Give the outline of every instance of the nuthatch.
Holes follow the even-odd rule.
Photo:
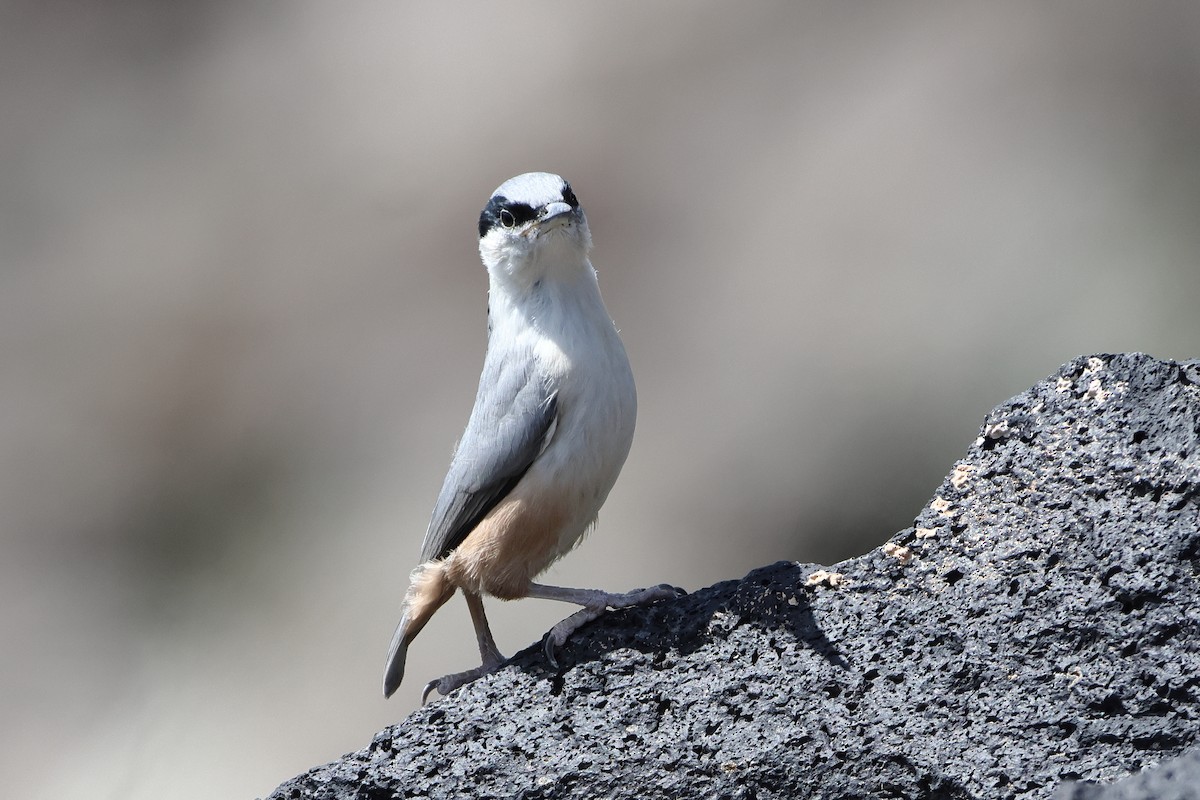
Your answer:
[[[613,607],[625,607],[677,595],[677,590],[665,585],[623,594],[540,585],[533,579],[571,549],[594,522],[627,457],[636,424],[636,390],[625,350],[601,297],[589,256],[591,237],[586,218],[569,184],[556,174],[528,173],[508,180],[494,192],[479,218],[479,252],[489,275],[488,346],[474,407],[439,495],[388,654],[382,691],[390,697],[402,681],[408,646],[437,610],[460,588],[466,597],[481,655],[481,667],[435,679],[425,686],[423,699],[434,689],[443,695],[498,668],[503,661],[489,628],[481,599],[484,593],[506,600],[528,597],[567,601],[584,607],[554,626],[544,639],[549,660],[575,630]]]

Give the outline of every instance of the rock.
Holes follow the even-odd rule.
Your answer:
[[[1185,754],[1109,785],[1102,785],[1084,782],[1064,784],[1054,796],[1056,800],[1200,800],[1200,750],[1192,750]]]
[[[282,784],[271,798],[497,797],[730,798],[856,797],[986,798],[1087,797],[1100,788],[1066,781],[1112,782],[1196,747],[1200,721],[1200,361],[1177,363],[1133,355],[1081,357],[989,414],[979,436],[911,526],[871,553],[829,567],[781,562],[679,599],[609,614],[578,632],[553,670],[533,646],[500,671],[378,733],[367,747]]]

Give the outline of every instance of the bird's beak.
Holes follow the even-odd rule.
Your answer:
[[[540,232],[544,233],[562,226],[574,219],[574,210],[568,203],[557,202],[547,205],[543,214],[538,221],[537,226]]]

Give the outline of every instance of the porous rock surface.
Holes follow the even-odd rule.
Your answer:
[[[1194,749],[1185,754],[1148,768],[1144,771],[1109,784],[1086,782],[1064,784],[1054,796],[1056,800],[1200,800],[1200,750]]]
[[[1133,774],[1183,755],[1176,766],[1194,776],[1200,724],[1200,361],[1172,362],[1129,354],[1083,357],[989,413],[976,440],[911,526],[874,551],[827,568],[783,561],[673,601],[608,614],[573,637],[553,670],[534,646],[518,654],[507,667],[379,732],[367,747],[288,781],[271,798],[883,798],[1076,798],[1153,796],[1113,793],[1174,765]]]

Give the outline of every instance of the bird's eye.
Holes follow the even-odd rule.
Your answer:
[[[502,206],[497,214],[497,220],[502,227],[511,230],[535,219],[537,215],[536,210],[528,204],[516,202],[510,202]]]
[[[527,203],[512,201],[501,195],[494,195],[481,213],[478,226],[479,236],[483,237],[490,231],[498,228],[508,231],[514,230],[537,218],[537,211]]]
[[[579,204],[575,195],[569,184],[564,184],[562,195],[563,202],[565,202],[573,208],[577,208]]]

